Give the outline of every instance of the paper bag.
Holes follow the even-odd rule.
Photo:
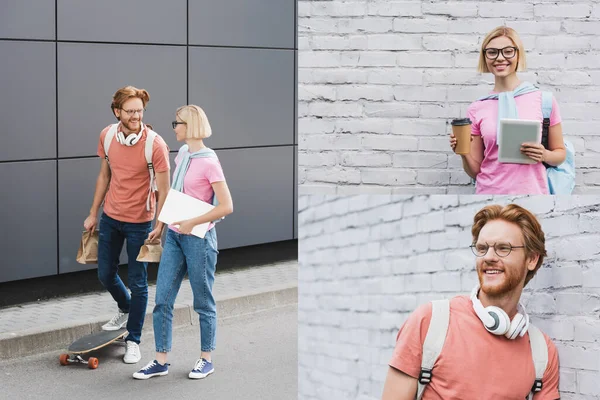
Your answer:
[[[80,244],[77,254],[77,262],[81,264],[97,264],[98,246],[98,231],[88,232],[90,231],[84,231],[82,234],[82,238]]]
[[[156,263],[160,262],[162,252],[162,248],[160,239],[156,239],[152,241],[147,238],[141,248],[136,260],[142,262],[151,262]]]

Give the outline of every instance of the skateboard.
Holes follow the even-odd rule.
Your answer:
[[[80,355],[97,350],[110,344],[117,341],[123,341],[127,333],[127,329],[120,329],[115,331],[102,331],[85,336],[73,342],[68,348],[69,354],[61,354],[59,360],[61,365],[67,365],[75,363],[87,364],[90,369],[96,369],[99,363],[98,359],[94,357],[91,357],[87,360],[83,359]]]

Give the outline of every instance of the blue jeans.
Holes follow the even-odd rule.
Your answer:
[[[151,222],[137,223],[122,222],[114,219],[103,213],[100,218],[98,252],[98,276],[100,281],[112,296],[121,311],[129,314],[127,325],[128,335],[126,339],[133,341],[139,344],[148,301],[147,264],[136,261],[140,249],[151,230]],[[131,296],[118,274],[119,257],[125,240],[127,240],[128,270],[128,285],[131,292]]]
[[[184,277],[187,272],[193,294],[193,301],[194,309],[199,315],[201,351],[209,352],[215,349],[216,329],[216,304],[212,292],[218,252],[216,231],[214,227],[203,238],[178,233],[168,228],[168,230],[158,271],[155,305],[153,312],[153,325],[157,352],[171,352],[172,340],[172,324],[174,303]]]

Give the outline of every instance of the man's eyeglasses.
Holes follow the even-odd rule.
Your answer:
[[[486,243],[478,243],[470,245],[470,247],[474,255],[478,257],[482,257],[486,255],[490,247],[493,247],[496,254],[500,257],[506,257],[510,254],[513,249],[518,248],[525,248],[525,246],[514,246],[509,243],[496,243],[492,246]]]
[[[176,125],[182,124],[186,125],[186,123],[185,122],[173,121],[172,122],[172,128],[174,129],[178,126]]]
[[[136,114],[137,112],[140,116],[141,115],[144,113],[145,109],[129,109],[131,110],[120,109],[124,112],[130,117]]]
[[[484,53],[487,59],[493,60],[497,59],[500,53],[502,54],[505,59],[511,59],[515,56],[517,51],[518,51],[518,48],[513,46],[509,46],[511,47],[506,47],[501,49],[495,48],[488,48],[484,49]]]

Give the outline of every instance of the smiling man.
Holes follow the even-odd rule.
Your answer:
[[[115,316],[102,326],[102,330],[117,330],[125,326],[129,334],[126,338],[127,348],[124,358],[124,363],[137,363],[141,357],[139,346],[148,299],[147,264],[136,260],[145,239],[160,239],[164,224],[158,220],[153,230],[151,225],[155,215],[159,214],[169,189],[169,150],[164,140],[147,125],[143,124],[142,120],[149,95],[147,91],[129,85],[118,90],[113,96],[111,108],[118,122],[108,126],[101,132],[98,144],[97,154],[102,159],[90,213],[84,222],[84,228],[92,232],[97,225],[99,208],[103,203],[103,212],[100,218],[98,252],[98,277],[105,288],[109,291],[119,308]],[[127,243],[128,267],[127,272],[130,294],[118,274],[119,258],[125,239]]]
[[[471,247],[475,260],[478,283],[469,295],[458,296],[446,302],[440,301],[420,306],[407,320],[399,331],[383,393],[383,400],[445,399],[522,399],[532,396],[536,400],[553,400],[561,398],[558,391],[559,370],[557,350],[551,340],[530,323],[528,315],[519,301],[524,288],[541,266],[546,253],[544,234],[538,221],[532,213],[517,205],[513,204],[504,207],[497,205],[486,206],[475,215],[472,230],[473,243]]]

